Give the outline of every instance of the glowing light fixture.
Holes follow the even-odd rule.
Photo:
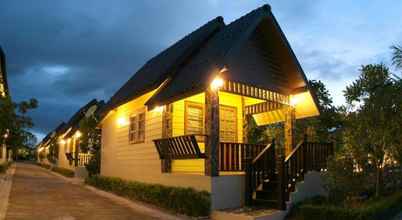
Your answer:
[[[68,138],[67,141],[67,143],[70,143],[71,142],[71,138]]]
[[[58,142],[62,145],[66,144],[66,141],[63,139],[62,139]]]
[[[164,106],[157,106],[152,110],[159,113],[162,113],[164,109]]]
[[[221,88],[224,84],[224,80],[219,76],[216,76],[212,82],[211,81],[211,85],[210,85],[212,90],[217,90]]]
[[[75,136],[74,134],[75,138],[80,138],[82,135],[83,134],[79,131],[76,131]]]
[[[300,102],[300,98],[296,96],[291,96],[289,102],[290,105],[294,107],[295,106]]]
[[[118,126],[123,126],[128,125],[128,121],[126,117],[124,117],[122,116],[118,118],[117,121]]]

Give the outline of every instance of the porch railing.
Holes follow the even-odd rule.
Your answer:
[[[246,163],[246,173],[245,180],[246,184],[245,195],[245,200],[247,205],[251,205],[253,194],[261,184],[262,184],[266,181],[273,181],[275,178],[275,166],[276,162],[275,147],[275,143],[273,140],[272,143],[267,145],[255,156],[247,156]]]
[[[267,146],[262,144],[250,144],[240,143],[220,142],[219,151],[220,158],[219,159],[219,170],[222,171],[236,172],[241,171],[245,171],[246,165],[245,160],[248,156],[250,158],[254,158]]]
[[[83,167],[88,164],[92,156],[90,153],[79,153],[78,158],[78,165]]]
[[[297,182],[303,179],[305,174],[309,171],[324,171],[327,167],[327,161],[329,156],[333,155],[333,151],[334,151],[332,143],[321,143],[301,141],[294,149],[285,159],[278,157],[278,164],[279,186],[281,189],[281,195],[279,195],[279,201],[281,208],[285,208],[285,203],[289,198],[291,192],[294,191]]]

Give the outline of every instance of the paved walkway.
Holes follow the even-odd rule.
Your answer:
[[[68,183],[35,165],[27,164],[17,164],[17,168],[13,180],[11,192],[6,217],[7,220],[21,219],[44,220],[50,219],[65,220],[75,220],[82,219],[89,220],[94,219],[98,220],[115,219],[136,219],[147,220],[152,218],[143,214],[134,212],[132,209],[117,204],[88,190],[84,186]]]

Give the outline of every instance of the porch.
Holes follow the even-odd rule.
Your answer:
[[[198,170],[188,170],[190,172],[213,177],[224,176],[244,176],[244,204],[249,205],[261,203],[275,205],[283,210],[290,194],[294,189],[297,181],[303,180],[303,175],[309,171],[325,171],[327,158],[333,153],[332,144],[308,142],[306,138],[295,145],[294,128],[296,119],[313,116],[319,113],[312,96],[308,90],[302,90],[297,93],[287,95],[239,83],[221,80],[223,82],[215,82],[218,87],[213,88],[214,83],[201,95],[190,96],[183,101],[190,101],[203,112],[201,117],[174,114],[177,101],[166,105],[162,109],[162,116],[163,138],[153,140],[161,161],[161,169],[163,173],[173,173],[181,171],[177,169],[177,164],[191,164],[202,168]],[[257,125],[263,125],[284,122],[284,145],[275,143],[274,139],[264,144],[249,144],[248,137],[250,119],[254,120]],[[176,135],[174,121],[183,121],[185,134]],[[236,107],[233,114],[225,113],[227,107],[235,107],[235,98],[239,99],[241,104]],[[193,127],[186,133],[186,123],[195,124],[193,117],[203,126]],[[233,130],[234,127],[242,131]],[[231,125],[226,121],[232,121]],[[186,107],[184,111],[189,111]]]

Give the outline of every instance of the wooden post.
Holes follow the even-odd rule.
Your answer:
[[[286,175],[285,164],[284,162],[285,158],[283,154],[279,154],[277,158],[278,179],[278,208],[281,210],[286,210],[286,191],[287,183],[286,179],[287,179]]]
[[[163,110],[162,115],[162,138],[165,138],[172,137],[172,122],[173,106],[172,104],[168,104]],[[171,165],[172,161],[170,158],[166,158],[166,159],[161,160],[161,172],[164,173],[170,173],[171,171]]]
[[[220,123],[219,116],[219,101],[218,90],[214,90],[208,87],[205,93],[205,131],[207,135],[207,139],[205,147],[205,153],[206,157],[205,162],[205,175],[210,176],[219,176],[219,121]]]
[[[246,155],[245,162],[245,201],[245,205],[247,206],[251,206],[252,204],[253,198],[252,200],[253,193],[252,188],[252,169],[251,165],[252,159],[249,155]]]
[[[302,152],[303,156],[302,155],[303,160],[302,165],[303,163],[303,170],[302,175],[304,176],[305,173],[307,173],[307,134],[305,134],[304,137],[302,149]]]
[[[284,124],[285,134],[285,141],[284,145],[285,149],[285,157],[289,155],[293,149],[294,145],[294,138],[295,118],[295,111],[294,107],[290,106],[287,107],[286,106],[284,110],[285,114],[285,120]]]
[[[74,157],[74,166],[77,167],[78,167],[79,153],[79,148],[80,148],[79,146],[80,142],[79,144],[79,139],[75,139],[74,144],[75,144],[74,148],[75,146]]]

